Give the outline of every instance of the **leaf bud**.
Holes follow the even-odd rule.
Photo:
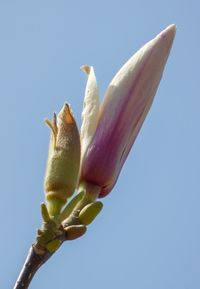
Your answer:
[[[98,201],[97,202],[91,203],[87,205],[80,211],[79,215],[79,219],[82,224],[87,225],[88,225],[93,222],[93,221],[100,212],[102,210],[103,206],[102,202]]]

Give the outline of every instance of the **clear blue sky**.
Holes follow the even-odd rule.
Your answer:
[[[48,263],[41,269],[32,282],[30,289],[48,288],[67,289],[113,288],[158,289],[200,289],[200,283],[200,88],[199,71],[200,63],[200,26],[198,1],[175,0],[161,1],[104,0],[98,1],[0,0],[0,65],[1,133],[0,151],[1,165],[0,169],[1,187],[0,215],[1,223],[0,254],[0,287],[6,289],[12,288],[21,267],[41,221],[39,206],[44,199],[43,188],[43,181],[49,138],[49,130],[43,123],[44,117],[51,117],[54,111],[59,111],[65,100],[71,104],[80,128],[80,118],[86,78],[79,68],[83,64],[94,65],[102,98],[108,84],[121,65],[139,48],[169,24],[176,23],[178,28],[173,48],[160,86],[152,108],[141,131],[112,193],[104,201],[104,209],[101,214],[89,228],[87,234],[82,238],[73,242],[66,243]]]

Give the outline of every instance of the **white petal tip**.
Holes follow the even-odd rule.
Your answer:
[[[165,50],[168,54],[170,50],[174,39],[175,38],[176,30],[176,26],[175,24],[171,24],[158,34],[154,39],[159,45],[164,45],[166,49],[167,50]]]
[[[93,67],[88,65],[84,65],[80,67],[81,70],[85,72],[87,76],[90,74],[91,70]]]
[[[173,40],[175,36],[177,27],[175,24],[172,24],[170,25],[164,29],[164,30],[160,32],[161,33],[157,35],[159,36],[157,37],[166,38],[166,37]]]
[[[165,30],[172,31],[176,32],[177,27],[176,24],[169,24],[171,25],[167,26]]]

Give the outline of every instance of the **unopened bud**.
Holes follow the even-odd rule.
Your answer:
[[[103,204],[99,201],[92,203],[85,206],[81,211],[79,215],[79,219],[81,223],[85,225],[89,225],[96,217],[99,214],[103,207]]]
[[[55,113],[52,121],[46,120],[46,123],[51,127],[52,133],[50,142],[49,153],[44,184],[46,195],[47,205],[49,213],[52,216],[59,214],[60,210],[66,202],[68,198],[72,195],[76,187],[79,172],[80,158],[80,142],[79,133],[76,124],[75,120],[69,107],[66,103],[58,115],[58,121]]]

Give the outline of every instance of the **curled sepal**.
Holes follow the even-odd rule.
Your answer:
[[[78,238],[84,235],[87,229],[85,225],[73,225],[69,226],[64,228],[64,229],[66,233],[66,240],[73,240]]]
[[[100,212],[102,210],[103,206],[102,202],[98,201],[87,205],[80,211],[79,215],[79,219],[82,224],[87,225],[88,225],[93,222],[93,221]]]
[[[73,194],[76,187],[79,172],[80,160],[80,141],[78,129],[74,118],[71,110],[68,104],[65,104],[59,114],[57,119],[55,113],[52,121],[46,120],[46,122],[51,129],[52,132],[51,137],[46,172],[44,183],[44,188],[45,188],[48,212],[52,216],[58,215],[64,205],[69,197]]]
[[[55,252],[59,247],[61,243],[61,241],[57,239],[53,240],[46,244],[46,246],[45,246],[47,250],[51,253]]]

